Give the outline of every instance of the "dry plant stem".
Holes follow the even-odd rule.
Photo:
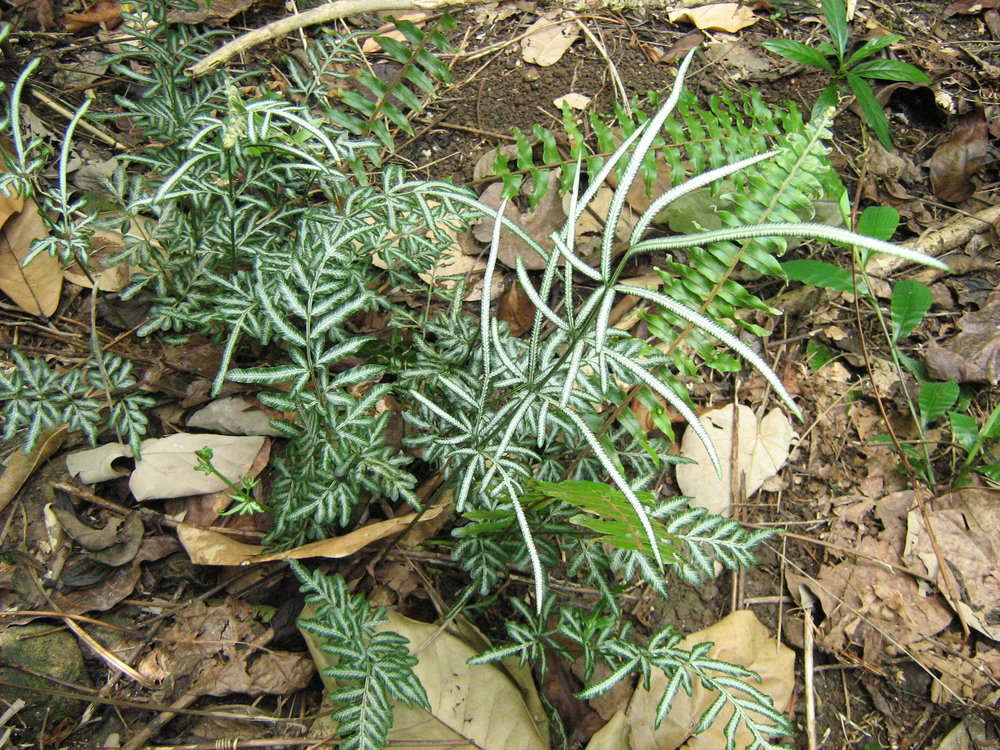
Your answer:
[[[84,119],[82,119],[78,122],[78,126],[106,144],[120,151],[128,151],[129,147],[119,142],[113,137]],[[75,116],[73,112],[39,90],[33,87],[31,90],[33,96],[58,114],[70,121]]]
[[[967,243],[973,236],[990,228],[994,222],[1000,220],[1000,206],[991,206],[974,214],[958,218],[937,229],[926,231],[916,239],[902,243],[903,247],[915,250],[931,256],[937,256]],[[866,273],[873,276],[884,277],[906,265],[908,261],[896,256],[880,255],[871,259],[866,267]]]
[[[814,625],[812,616],[813,598],[804,586],[800,588],[803,604],[804,629],[803,634],[803,649],[804,655],[803,662],[806,722],[807,750],[816,750],[815,699],[814,674]]]

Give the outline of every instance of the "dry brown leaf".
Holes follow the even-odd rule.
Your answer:
[[[39,434],[31,453],[25,454],[23,450],[18,449],[12,453],[0,478],[0,512],[8,505],[31,475],[51,456],[63,445],[67,432],[67,425],[60,425]]]
[[[417,514],[411,513],[404,516],[369,524],[347,534],[307,544],[290,550],[265,554],[266,547],[239,542],[223,534],[183,523],[177,526],[178,537],[185,548],[192,562],[199,565],[219,565],[236,566],[291,559],[303,559],[315,557],[334,558],[348,557],[370,543],[402,532],[417,518]],[[432,506],[423,513],[421,521],[433,519],[444,510],[444,506]]]
[[[564,103],[572,109],[581,110],[587,109],[592,101],[591,97],[586,96],[575,92],[573,92],[560,96],[553,100],[553,104],[557,109],[561,109]]]
[[[92,277],[97,282],[99,290],[109,292],[118,292],[130,283],[132,272],[130,265],[124,262],[108,266],[104,261],[108,258],[120,252],[124,247],[123,235],[116,231],[96,230],[90,240],[91,250],[89,258],[94,268],[89,278],[75,261],[64,271],[64,276],[67,281],[85,288],[93,288]]]
[[[198,462],[195,452],[208,446],[213,452],[212,464],[222,475],[234,481],[248,472],[266,439],[261,436],[235,436],[179,433],[163,438],[146,440],[141,443],[142,456],[131,476],[129,484],[132,493],[138,501],[181,497],[218,492],[228,488],[228,484],[217,476],[203,473],[194,468]]]
[[[229,434],[278,436],[282,434],[270,425],[271,416],[252,401],[240,396],[233,396],[214,400],[195,412],[188,418],[186,423],[189,428],[195,428],[212,432]]]
[[[95,25],[105,24],[110,28],[116,27],[121,20],[122,7],[120,3],[107,0],[101,0],[88,6],[84,12],[63,14],[63,25],[69,33],[76,33]]]
[[[731,480],[733,437],[734,430],[738,431],[736,468],[743,474],[742,481],[747,498],[752,496],[768,478],[774,476],[787,460],[795,433],[783,411],[776,407],[758,422],[752,410],[743,404],[739,406],[738,419],[734,419],[733,404],[701,414],[701,420],[707,430],[721,462],[722,476],[717,475],[704,445],[692,429],[688,428],[682,439],[681,454],[698,462],[678,465],[676,471],[677,482],[682,492],[694,498],[694,504],[707,508],[712,513],[728,515],[733,498]]]
[[[407,43],[405,35],[398,31],[394,23],[387,23],[380,27],[362,43],[362,51],[367,54],[372,54],[382,51],[382,46],[375,37],[386,37],[402,43]],[[414,11],[395,16],[398,20],[409,21],[422,28],[426,20],[432,15],[432,11]]]
[[[48,234],[34,201],[25,199],[22,211],[7,220],[0,231],[0,289],[27,313],[47,317],[53,314],[58,306],[63,282],[63,273],[59,260],[46,253],[41,253],[26,266],[22,267],[21,262],[28,256],[33,240],[45,238]]]
[[[907,518],[908,527],[905,560],[919,559],[932,577],[937,577],[939,590],[967,624],[995,641],[1000,639],[1000,582],[1000,509],[993,494],[984,489],[967,488],[961,492],[948,494],[935,500],[936,509],[927,512],[940,555],[939,559],[919,509],[911,510]],[[950,574],[956,578],[962,601],[951,600],[952,586],[947,585],[938,559],[946,561]]]
[[[129,472],[117,470],[112,463],[120,458],[133,456],[130,446],[120,443],[108,443],[95,448],[73,452],[65,456],[66,466],[70,475],[87,484],[93,484],[118,478]]]
[[[168,13],[167,20],[172,23],[192,24],[205,23],[210,26],[220,26],[227,20],[238,13],[245,11],[253,4],[253,0],[198,0],[198,8],[193,11],[186,11],[172,8]]]
[[[534,714],[530,706],[540,704],[532,686],[530,694],[497,665],[470,665],[467,661],[482,650],[479,645],[474,645],[435,624],[412,620],[390,610],[382,629],[400,634],[409,640],[409,648],[420,658],[414,670],[426,692],[431,711],[394,705],[394,722],[388,737],[390,743],[411,744],[415,742],[425,746],[463,746],[489,750],[547,750],[550,746],[544,711]],[[301,631],[321,672],[329,664],[332,656],[318,647],[317,639],[309,632]],[[326,736],[330,729],[330,723],[320,720],[310,729],[311,736]],[[309,610],[303,610],[303,615],[309,617]]]
[[[1000,0],[957,0],[946,7],[943,12],[943,18],[948,18],[957,14],[976,14],[988,9],[992,9],[1000,7]]]
[[[513,337],[519,337],[530,328],[534,320],[536,308],[519,282],[515,280],[499,300],[497,314],[500,320],[507,322]]]
[[[554,65],[580,36],[580,31],[575,19],[576,15],[568,12],[550,11],[541,15],[525,32],[525,37],[521,39],[522,58],[525,62],[545,67]]]
[[[627,717],[630,728],[630,750],[673,750],[683,745],[688,750],[718,750],[726,745],[723,729],[732,713],[732,707],[726,706],[709,729],[704,733],[692,736],[702,714],[715,700],[717,693],[706,689],[700,682],[696,682],[691,696],[680,690],[674,700],[670,711],[658,729],[653,729],[658,703],[667,685],[667,677],[659,670],[654,670],[648,690],[638,687],[628,706]],[[784,713],[789,706],[794,685],[794,652],[770,636],[767,630],[750,611],[740,609],[707,628],[687,636],[677,646],[688,649],[704,641],[715,644],[708,655],[712,658],[744,666],[758,673],[762,679],[755,687],[773,698],[776,710]],[[736,735],[736,747],[749,747],[753,739],[742,725]]]
[[[676,10],[669,13],[668,18],[671,23],[688,22],[703,30],[719,31],[733,33],[756,23],[757,18],[750,7],[741,5],[737,3],[718,3],[687,9]]]
[[[554,232],[561,228],[567,219],[563,206],[563,199],[556,190],[548,190],[534,208],[522,213],[510,201],[505,210],[504,215],[520,226],[529,237],[535,238],[545,250],[551,250],[553,244],[546,239]],[[505,228],[500,235],[499,262],[510,269],[516,266],[516,258],[520,257],[526,268],[530,270],[539,270],[545,267],[545,262],[539,255],[518,237]],[[496,209],[500,206],[503,187],[501,183],[494,183],[487,188],[480,197],[481,202]],[[476,238],[483,242],[491,241],[495,221],[489,218],[482,218],[473,228]]]
[[[988,160],[988,126],[983,108],[978,106],[962,118],[955,126],[952,136],[938,147],[928,162],[933,193],[940,199],[949,202],[957,203],[971,196],[976,188],[970,178],[984,167]]]
[[[975,382],[994,384],[1000,383],[1000,292],[993,292],[983,307],[960,318],[957,324],[960,332],[942,345],[933,341],[927,349],[927,364],[930,375],[937,380],[949,380],[960,383]]]

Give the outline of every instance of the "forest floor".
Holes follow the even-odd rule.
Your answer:
[[[706,628],[736,610],[747,609],[796,654],[789,714],[797,748],[943,750],[1000,747],[1000,628],[998,485],[982,474],[962,472],[968,448],[948,410],[984,425],[997,406],[1000,375],[1000,174],[992,144],[1000,135],[1000,19],[996,0],[953,3],[859,0],[849,23],[855,39],[900,34],[883,55],[916,65],[934,81],[930,86],[900,86],[882,93],[895,149],[882,148],[845,97],[832,124],[831,160],[853,199],[854,219],[869,205],[891,206],[901,215],[896,240],[942,256],[953,273],[902,265],[879,267],[872,289],[888,317],[895,282],[916,279],[934,295],[931,309],[897,351],[923,364],[930,348],[939,352],[927,380],[960,384],[960,396],[918,431],[909,410],[921,385],[909,374],[900,382],[884,332],[864,301],[845,291],[761,282],[756,292],[784,311],[762,349],[805,415],[782,469],[749,498],[738,498],[730,512],[745,523],[779,526],[789,532],[762,547],[758,566],[696,589],[678,582],[665,602],[639,589],[625,607],[640,629],[671,621],[687,633]],[[0,641],[0,677],[4,683],[33,677],[46,695],[40,713],[5,716],[0,732],[14,747],[110,747],[129,743],[151,721],[156,729],[143,741],[163,746],[206,747],[221,737],[292,742],[321,702],[319,679],[269,685],[246,676],[245,691],[222,684],[190,694],[197,670],[230,658],[206,648],[197,660],[184,659],[163,645],[188,639],[261,639],[253,608],[273,606],[266,644],[279,655],[304,650],[293,623],[301,597],[282,562],[246,568],[195,566],[174,538],[172,515],[186,509],[189,523],[217,524],[213,514],[194,521],[184,500],[147,504],[126,565],[88,567],[80,548],[49,549],[54,520],[43,510],[73,483],[59,457],[83,441],[61,435],[12,492],[2,479],[0,595],[6,608],[49,613],[3,618],[0,633],[32,620],[43,636],[70,627],[69,646],[81,666],[54,681],[37,678],[49,668],[39,662],[14,666],[9,644]],[[813,44],[828,38],[821,14],[806,2],[758,2],[743,29],[698,28],[662,9],[563,11],[524,0],[456,10],[446,60],[453,74],[415,123],[415,135],[399,134],[397,159],[416,177],[452,180],[485,191],[495,150],[513,143],[512,129],[557,128],[564,118],[556,99],[578,93],[585,108],[606,114],[627,98],[668,91],[684,49],[701,42],[686,84],[701,99],[723,94],[737,98],[756,88],[772,108],[794,102],[806,116],[829,78],[765,51],[760,43],[777,37]],[[14,29],[0,71],[9,87],[31,54],[45,57],[24,111],[34,135],[57,139],[68,111],[89,91],[98,95],[98,108],[114,106],[103,94],[120,84],[100,63],[117,3],[103,2],[88,10],[106,13],[104,24],[66,26],[84,9],[39,1],[2,4]],[[204,400],[218,354],[206,340],[177,344],[138,338],[97,311],[104,337],[135,362],[158,400],[157,419],[166,431]],[[68,365],[87,355],[92,316],[89,293],[67,284],[57,313],[44,321],[0,297],[0,343]],[[424,577],[376,559],[377,544],[342,562],[361,587],[413,615],[428,611]],[[745,402],[760,417],[772,407],[768,386],[757,374],[713,374],[689,385],[701,410]],[[561,709],[572,746],[583,747],[608,717],[608,706],[566,707],[566,694],[580,688],[572,674],[542,684],[548,701]],[[91,491],[78,484],[74,500],[129,506],[128,485],[123,479]],[[234,34],[256,27],[283,12],[265,3],[222,22]],[[104,164],[116,149],[81,131],[78,168]],[[58,605],[28,592],[27,579],[51,569],[59,560]],[[851,266],[847,251],[808,245],[788,255]],[[526,30],[543,15],[557,33],[526,52]],[[296,33],[245,54],[276,57],[302,43]],[[452,572],[447,556],[428,551],[418,558],[437,580]],[[996,440],[987,437],[969,465],[997,466]],[[101,128],[129,145],[137,137],[110,119]],[[19,696],[0,684],[0,715]],[[143,312],[120,305],[121,318],[139,321]],[[378,18],[351,18],[358,29],[378,26]],[[651,271],[656,259],[634,269],[636,277]],[[127,666],[101,655],[122,653]],[[271,723],[242,721],[250,713]]]

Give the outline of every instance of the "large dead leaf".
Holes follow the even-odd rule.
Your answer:
[[[413,513],[403,516],[369,524],[347,534],[311,543],[289,550],[265,554],[266,547],[239,542],[223,534],[183,523],[177,527],[178,537],[187,551],[192,562],[199,565],[224,565],[231,566],[291,559],[302,559],[315,557],[336,558],[348,557],[371,542],[403,532],[416,518],[417,514]],[[431,506],[421,517],[421,521],[436,518],[446,506]]]
[[[22,210],[7,220],[0,231],[0,289],[27,313],[48,317],[54,313],[58,305],[62,288],[63,272],[58,260],[46,253],[39,254],[26,266],[20,265],[29,253],[33,240],[45,238],[48,234],[34,201],[25,199]]]
[[[728,515],[733,498],[732,489],[733,445],[737,446],[735,466],[742,476],[738,476],[747,497],[752,496],[768,478],[774,476],[787,460],[792,442],[795,435],[787,418],[780,409],[774,408],[759,423],[749,407],[741,404],[735,413],[732,404],[701,414],[701,420],[707,430],[721,462],[722,476],[717,475],[704,445],[691,428],[685,431],[681,446],[681,454],[696,461],[692,464],[678,464],[676,472],[678,484],[683,493],[692,497],[695,503],[717,514]]]
[[[807,578],[791,573],[787,575],[789,590],[795,595],[802,584],[820,601],[825,617],[818,629],[817,644],[829,652],[840,653],[853,646],[863,648],[865,663],[878,663],[886,653],[897,654],[900,646],[913,650],[927,647],[930,638],[945,628],[953,617],[940,596],[920,585],[916,579],[886,565],[905,567],[903,559],[905,520],[915,501],[914,491],[906,490],[882,497],[875,506],[875,514],[884,529],[876,535],[863,536],[852,546],[860,555],[834,564],[823,564],[816,578]]]
[[[555,64],[580,36],[580,31],[575,19],[575,14],[557,11],[550,11],[543,14],[527,29],[525,37],[521,40],[522,57],[525,62],[545,67]]]
[[[220,26],[227,20],[238,13],[245,11],[253,4],[253,0],[198,0],[196,9],[191,11],[174,8],[168,12],[168,21],[172,23],[194,24],[205,23],[211,26]]]
[[[96,230],[90,240],[91,249],[89,259],[94,269],[88,276],[75,261],[64,272],[65,280],[85,288],[92,288],[95,280],[100,291],[117,292],[124,288],[130,283],[132,270],[127,262],[108,265],[105,260],[123,251],[124,244],[124,236],[118,232],[103,230]]]
[[[114,467],[113,462],[118,459],[132,456],[131,448],[124,444],[115,442],[102,445],[95,448],[70,453],[65,456],[66,467],[70,475],[87,484],[93,484],[118,478],[128,471],[122,471]]]
[[[178,433],[164,438],[146,440],[141,443],[142,458],[136,465],[129,482],[132,493],[138,501],[179,497],[216,492],[226,489],[228,485],[216,476],[197,471],[195,467],[198,462],[195,452],[208,446],[213,452],[212,463],[221,474],[233,481],[247,473],[266,438],[259,436],[230,436],[203,434]]]
[[[960,318],[957,324],[960,332],[942,345],[932,341],[927,350],[927,364],[930,375],[936,379],[961,383],[978,382],[993,384],[1000,383],[1000,292],[993,292],[983,307]]]
[[[948,5],[944,10],[942,15],[944,19],[956,14],[977,14],[985,10],[1000,7],[1000,0],[958,0]]]
[[[935,195],[942,200],[955,203],[960,202],[973,194],[975,187],[971,180],[972,176],[985,166],[988,160],[988,126],[983,108],[977,106],[957,123],[951,137],[937,148],[928,162],[932,189]]]
[[[683,745],[688,750],[718,750],[726,746],[723,729],[732,713],[732,707],[726,706],[709,729],[702,734],[692,735],[702,714],[714,701],[718,694],[696,681],[691,696],[679,691],[667,716],[658,729],[653,728],[658,705],[668,680],[661,671],[655,670],[651,679],[649,689],[637,688],[629,704],[626,715],[630,731],[630,750],[673,750]],[[700,643],[710,642],[714,644],[709,657],[744,666],[758,673],[762,679],[755,687],[771,697],[778,711],[784,712],[788,709],[794,685],[794,652],[773,638],[751,611],[742,610],[734,612],[711,626],[688,636],[680,642],[678,648],[691,648]],[[736,736],[736,747],[749,747],[753,738],[741,727]]]
[[[270,425],[271,415],[240,395],[226,398],[216,399],[198,410],[187,419],[188,427],[214,432],[230,434],[279,436],[282,434]]]
[[[61,425],[39,434],[31,453],[25,454],[23,450],[18,449],[12,453],[0,478],[0,512],[4,509],[17,494],[30,476],[52,455],[63,445],[67,432],[67,425]]]
[[[528,236],[533,238],[547,251],[552,249],[552,243],[548,239],[551,234],[562,227],[566,219],[562,198],[555,189],[546,192],[535,207],[522,214],[512,202],[507,203],[504,215],[520,226]],[[502,228],[500,235],[500,246],[498,252],[498,261],[508,268],[514,268],[519,256],[528,270],[540,270],[546,266],[541,256],[510,231]],[[495,209],[499,209],[503,187],[501,183],[494,183],[487,188],[479,198],[483,203]],[[481,242],[491,242],[495,221],[488,217],[480,220],[473,227],[474,236]]]
[[[757,19],[751,7],[745,6],[738,3],[718,3],[687,9],[675,10],[669,13],[668,17],[671,23],[690,23],[703,30],[720,31],[733,33],[756,23]]]
[[[931,576],[937,578],[939,590],[967,624],[994,640],[1000,640],[1000,508],[993,493],[982,489],[967,488],[935,499],[936,510],[928,510],[928,517],[934,536],[932,540],[919,509],[911,510],[907,517],[908,529],[905,559],[920,559]],[[942,559],[949,569],[948,573],[957,583],[957,587],[949,585],[938,561]],[[958,589],[962,600],[954,601],[950,594]],[[934,548],[934,540],[938,545],[939,557]]]
[[[493,665],[468,665],[468,660],[479,652],[480,648],[432,623],[417,622],[389,610],[389,620],[381,627],[409,638],[411,651],[420,659],[414,670],[426,692],[431,711],[394,705],[394,724],[388,736],[389,743],[416,743],[437,748],[434,743],[461,746],[463,741],[480,750],[548,750],[549,744],[544,714],[534,715],[528,704],[536,703],[501,668]],[[321,650],[313,633],[302,632],[320,672],[331,665],[331,655]],[[331,734],[329,719],[313,725],[312,736],[324,736]]]

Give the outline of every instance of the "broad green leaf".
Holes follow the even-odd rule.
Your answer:
[[[842,60],[846,50],[849,37],[849,31],[844,0],[822,0],[822,10],[827,23],[833,46],[837,53],[838,58]]]
[[[835,354],[827,347],[812,340],[808,340],[806,347],[807,362],[810,368],[815,371],[820,369],[827,364],[835,359]]]
[[[808,259],[798,259],[780,263],[781,267],[789,279],[813,286],[847,292],[853,292],[855,288],[850,271],[839,266],[823,261]]]
[[[968,415],[956,412],[949,412],[948,415],[950,421],[953,438],[955,442],[959,445],[967,452],[971,451],[974,447],[979,437],[979,428],[975,420]]]
[[[986,477],[994,482],[1000,482],[1000,464],[992,464],[988,465],[983,465],[974,467],[974,471]]]
[[[912,280],[901,280],[894,285],[892,293],[890,309],[891,317],[893,342],[897,343],[908,336],[921,321],[933,303],[933,296],[929,289],[922,283]]]
[[[926,381],[920,384],[920,388],[918,396],[918,404],[922,420],[926,426],[942,416],[953,406],[959,395],[959,387],[957,383],[949,382]]]
[[[887,35],[866,42],[845,61],[845,66],[849,68],[855,63],[864,59],[870,57],[882,49],[902,39],[900,35]]]
[[[991,439],[1000,437],[1000,403],[993,410],[983,426],[981,432],[984,439]]]
[[[901,61],[876,59],[859,63],[851,69],[851,73],[865,78],[883,80],[899,81],[926,84],[930,84],[931,80],[924,72],[912,65]]]
[[[866,121],[885,148],[892,150],[893,146],[889,132],[889,124],[882,106],[878,101],[870,85],[862,78],[850,71],[845,78],[855,96]]]
[[[887,206],[871,206],[863,210],[857,224],[856,231],[860,234],[885,241],[889,241],[894,234],[899,223],[899,214],[894,208]]]
[[[838,103],[839,97],[839,93],[836,83],[831,82],[821,93],[814,104],[810,117],[810,123],[825,115],[830,108],[835,108]]]
[[[766,49],[787,59],[809,66],[825,70],[832,73],[833,68],[825,56],[816,49],[797,41],[782,39],[773,39],[762,42],[762,46]]]

